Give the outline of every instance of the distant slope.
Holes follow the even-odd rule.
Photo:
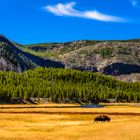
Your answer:
[[[66,66],[66,67],[79,69],[83,70],[94,71],[110,75],[117,75],[135,73],[140,73],[140,43],[126,42],[102,42],[104,43],[99,43],[92,46],[90,46],[84,47],[72,52],[64,54],[65,55],[60,56],[61,60],[63,61]]]
[[[21,72],[28,69],[33,69],[39,66],[48,67],[64,68],[64,66],[61,62],[57,62],[49,59],[44,59],[33,55],[23,51],[18,48],[10,41],[6,38],[4,36],[0,35],[0,70],[8,71],[12,71]]]
[[[53,58],[53,59],[62,61],[65,65],[66,68],[79,69],[77,70],[88,71],[99,72],[104,74],[117,76],[125,74],[138,73],[140,73],[140,41],[139,39],[136,39],[132,40],[112,41],[77,41],[65,43],[61,43],[45,44],[29,45],[26,49],[26,51],[28,51],[31,53],[33,53],[42,57],[48,57]]]
[[[27,69],[32,69],[39,66],[46,67],[57,67],[64,68],[77,69],[83,71],[89,71],[103,73],[103,74],[115,76],[117,78],[124,81],[139,81],[140,73],[140,39],[127,40],[115,41],[95,41],[89,40],[77,41],[62,43],[46,43],[26,45],[22,45],[17,43],[12,44],[9,40],[2,36],[0,36],[1,48],[1,62],[0,69],[4,70],[23,71]]]
[[[68,53],[70,52],[86,46],[89,46],[94,45],[100,42],[101,41],[90,41],[87,40],[83,41],[76,41],[72,42],[60,43],[50,43],[34,44],[22,46],[20,48],[25,51],[38,56],[45,58],[45,57],[49,57],[54,59],[59,60],[59,56],[62,55],[66,54],[64,53]]]

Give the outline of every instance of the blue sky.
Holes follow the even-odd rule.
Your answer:
[[[0,0],[0,15],[1,19],[0,24],[0,33],[5,35],[10,39],[18,42],[26,44],[30,43],[49,42],[61,42],[77,40],[86,40],[84,39],[93,40],[104,40],[121,39],[140,38],[140,0]]]

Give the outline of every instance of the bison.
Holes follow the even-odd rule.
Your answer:
[[[94,122],[109,122],[111,120],[110,117],[109,117],[106,115],[101,115],[97,116],[94,120]]]

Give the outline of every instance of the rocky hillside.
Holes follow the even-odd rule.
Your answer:
[[[70,68],[74,68],[78,69],[91,71],[98,72],[110,75],[116,75],[114,76],[125,74],[135,73],[139,73],[140,71],[140,43],[134,43],[128,42],[130,43],[124,42],[126,43],[120,42],[103,42],[90,46],[84,47],[72,52],[64,54],[65,55],[60,56],[61,60],[64,62],[66,67]]]
[[[49,57],[55,60],[57,60],[62,61],[65,65],[66,68],[78,69],[84,71],[89,71],[98,72],[109,75],[112,75],[119,79],[126,81],[138,81],[139,78],[135,78],[136,80],[133,79],[133,74],[138,75],[134,77],[139,77],[140,73],[140,39],[135,39],[137,40],[115,41],[79,41],[64,43],[39,44],[31,45],[26,46],[26,51],[42,57]]]
[[[68,68],[73,69],[77,69],[83,71],[89,71],[102,73],[107,75],[111,75],[120,80],[124,81],[133,82],[140,81],[140,39],[121,41],[87,41],[89,40],[82,41],[78,41],[63,43],[53,43],[26,45],[26,46],[18,43],[12,42],[5,38],[4,36],[0,35],[0,70],[7,71],[13,71],[20,72],[24,71],[28,69],[33,69],[40,66],[45,67]]]
[[[34,69],[34,68],[39,66],[48,67],[58,67],[62,68],[65,66],[62,63],[58,62],[48,59],[44,59],[33,55],[23,51],[18,48],[10,41],[4,37],[5,36],[0,35],[0,70],[7,71],[12,71],[21,72],[28,69]]]

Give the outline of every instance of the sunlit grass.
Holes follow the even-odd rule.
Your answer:
[[[104,113],[104,111],[109,113],[116,112],[116,111],[121,113],[128,112],[133,113],[131,112],[140,113],[140,108],[132,106],[130,103],[129,106],[108,106],[104,108],[94,109],[71,108],[64,109],[64,108],[28,108],[6,109],[1,109],[2,110],[8,112],[6,113],[0,113],[0,140],[68,140],[124,140],[139,140],[140,134],[139,130],[140,128],[140,116],[136,115],[129,115],[131,114],[125,115],[108,115],[112,118],[110,123],[94,123],[93,121],[97,114],[86,114],[88,115],[80,114],[57,114],[57,111],[60,112],[67,112],[69,111],[74,113],[79,111],[82,112],[97,112]],[[30,113],[32,111],[38,111],[43,112],[54,111],[56,114]],[[54,104],[45,104],[43,105],[37,105],[38,107],[40,106],[44,107],[49,106],[66,106],[63,104],[58,105]],[[0,105],[5,107],[10,106],[36,106],[34,105]],[[21,113],[13,114],[15,113],[7,113],[14,111],[21,112]],[[26,111],[26,114],[22,112]],[[70,106],[72,105],[65,105]]]
[[[36,56],[44,58],[49,58],[56,59],[57,58],[58,59],[59,58],[59,54],[56,53],[58,52],[44,51],[35,51],[30,49],[26,47],[21,47],[21,49],[25,52],[29,53]]]
[[[57,114],[87,114],[92,115],[97,114],[101,114],[118,115],[140,115],[140,108],[139,106],[135,106],[135,104],[114,104],[108,105],[102,108],[81,108],[80,105],[76,104],[42,104],[40,105],[0,105],[0,113],[36,113]]]

